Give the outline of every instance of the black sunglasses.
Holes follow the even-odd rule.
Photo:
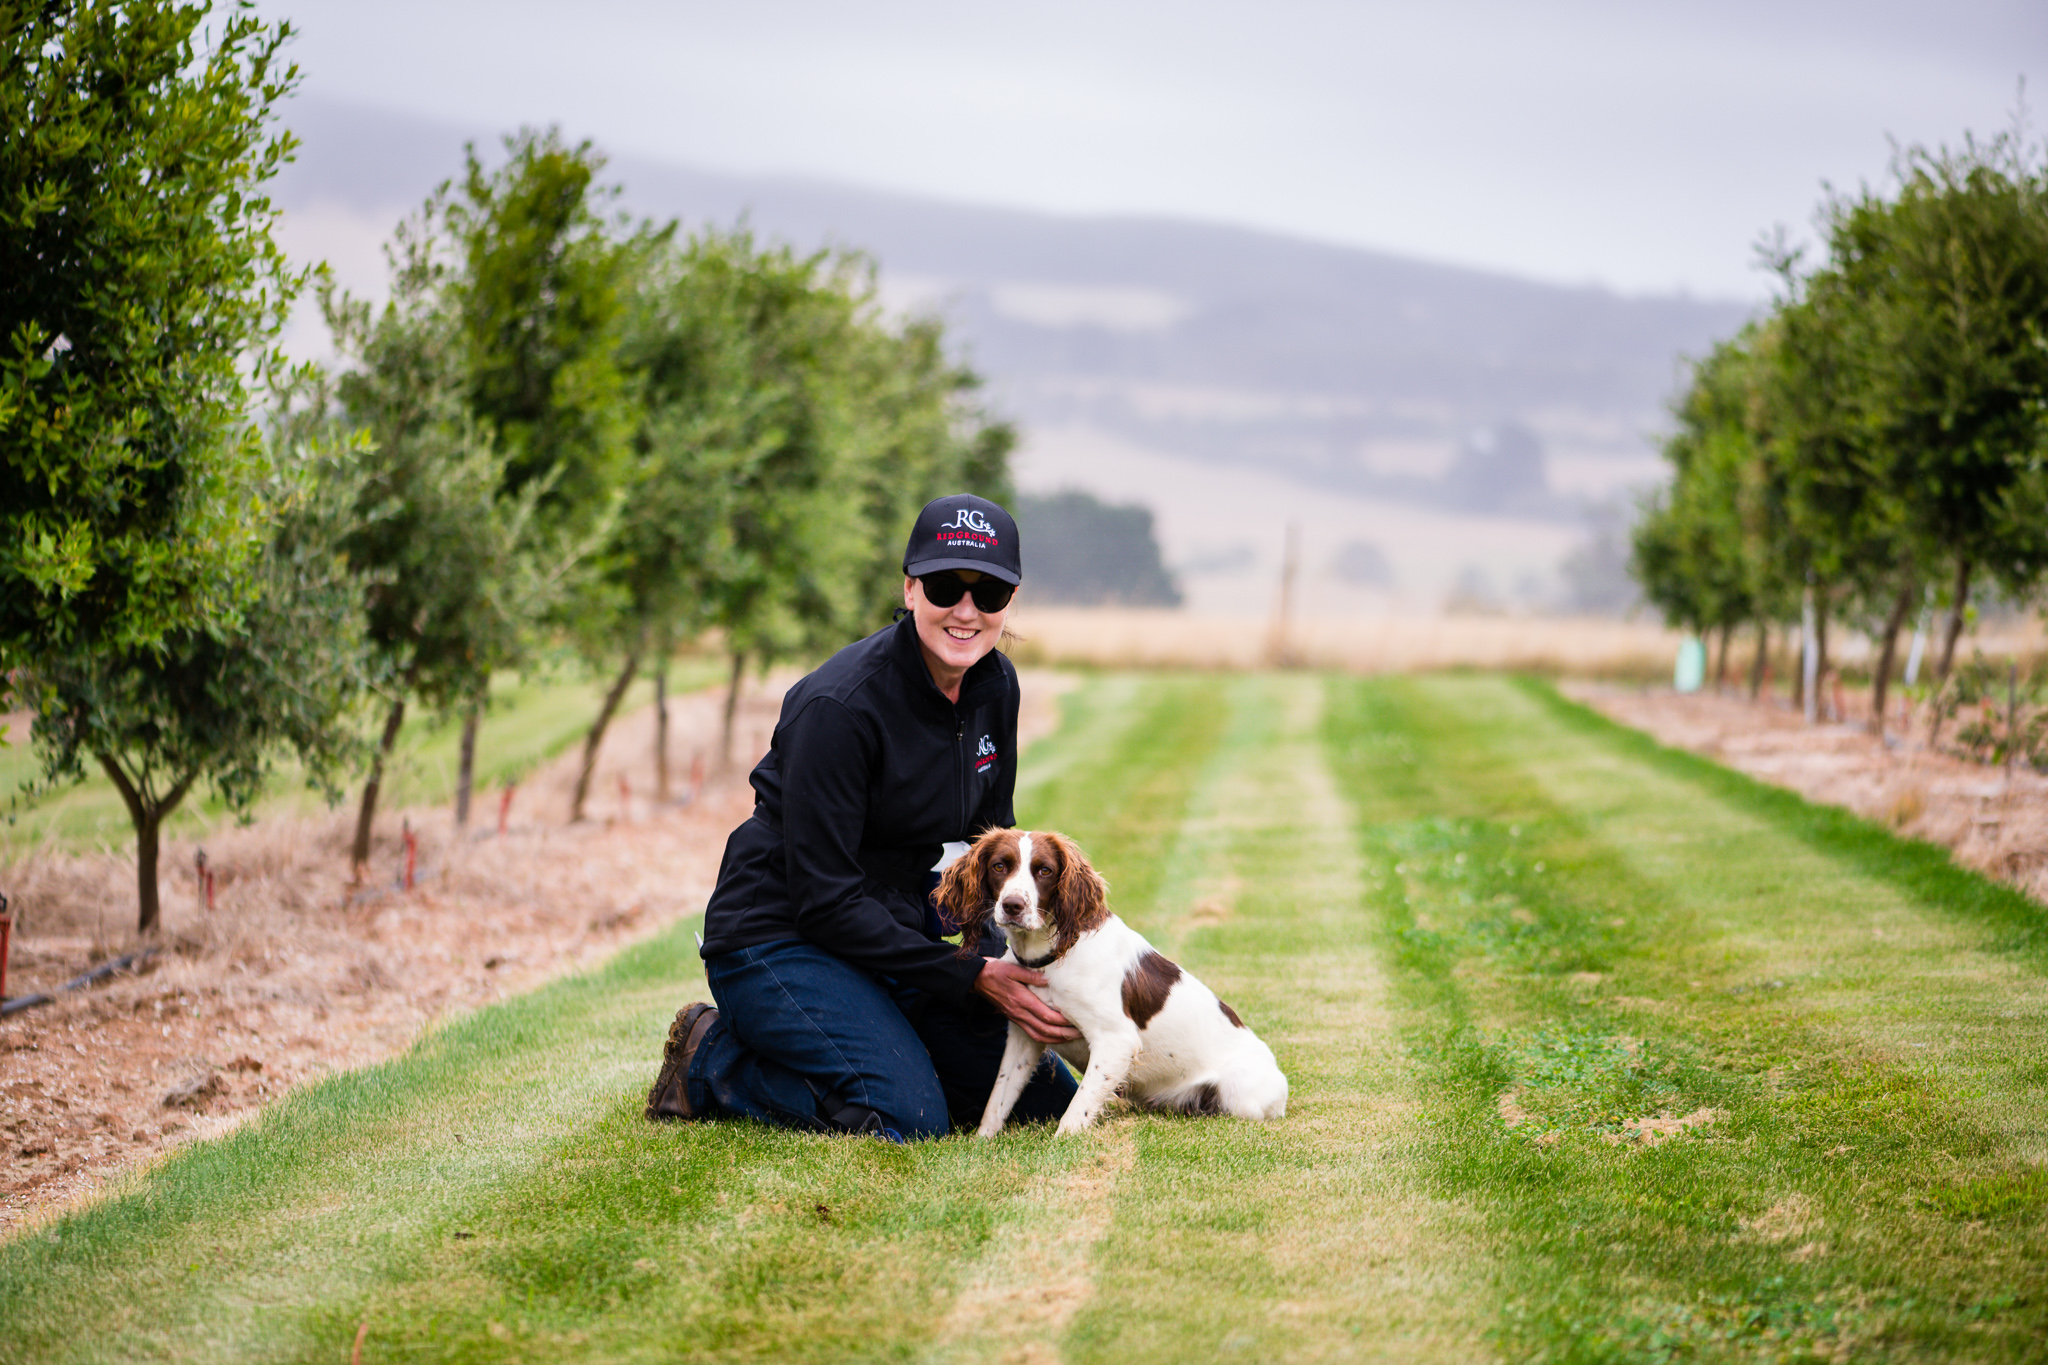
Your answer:
[[[985,574],[971,585],[949,570],[918,577],[926,598],[933,606],[949,609],[959,602],[962,596],[971,593],[976,608],[983,613],[994,613],[1002,610],[1008,605],[1016,586]]]

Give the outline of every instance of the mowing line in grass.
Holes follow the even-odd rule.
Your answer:
[[[311,1086],[234,1136],[181,1151],[98,1206],[0,1246],[0,1360],[340,1360],[366,1322],[365,1361],[1199,1359],[2040,1359],[2048,1338],[2048,1201],[2040,1123],[2047,1042],[2037,944],[2021,912],[1860,826],[1832,826],[1505,679],[1165,675],[1099,677],[1066,699],[1068,725],[1026,759],[1022,817],[1076,835],[1111,879],[1115,907],[1234,1003],[1272,1044],[1294,1086],[1287,1120],[1271,1126],[1122,1113],[1074,1140],[1034,1129],[900,1147],[735,1124],[649,1126],[638,1110],[666,1018],[703,987],[683,926],[579,978],[450,1024],[392,1063]]]
[[[365,1359],[893,1359],[943,1347],[947,1330],[989,1320],[957,1306],[959,1290],[1001,1282],[1006,1251],[997,1229],[1020,1224],[1058,1238],[1062,1209],[1079,1214],[1069,1278],[1085,1283],[1104,1186],[1119,1177],[1118,1139],[1057,1143],[1031,1130],[988,1144],[960,1138],[903,1148],[738,1124],[649,1126],[637,1111],[668,1015],[702,986],[684,925],[587,976],[456,1022],[393,1063],[309,1087],[234,1136],[179,1152],[107,1202],[0,1248],[0,1359],[335,1360],[366,1322]],[[1126,886],[1151,882],[1215,732],[1214,715],[1185,681],[1107,682],[1128,692],[1130,719],[1092,723],[1083,697],[1073,753],[1047,765],[1070,807],[1101,834],[1107,859]]]
[[[1701,766],[1674,766],[1620,731],[1502,679],[1338,682],[1328,741],[1362,813],[1362,848],[1426,1103],[1406,1167],[1483,1218],[1497,1251],[1498,1348],[1514,1359],[2039,1359],[2048,1316],[2048,1181],[2039,1162],[2045,1018],[2031,948],[1981,909],[1932,901],[1911,852],[1821,850],[1791,814]]]
[[[1492,1306],[1471,1277],[1471,1252],[1457,1213],[1390,1169],[1386,1156],[1403,1140],[1416,1108],[1393,1033],[1386,983],[1362,928],[1360,871],[1349,806],[1337,793],[1321,753],[1322,682],[1299,675],[1236,677],[1226,688],[1228,723],[1173,851],[1165,896],[1139,911],[1145,931],[1176,945],[1180,960],[1236,1005],[1271,1044],[1292,1082],[1288,1118],[1280,1124],[1192,1123],[1148,1116],[1117,1119],[1138,1141],[1138,1163],[1117,1188],[1114,1221],[1099,1253],[1095,1295],[1064,1341],[1066,1358],[1079,1361],[1434,1359],[1470,1357]]]

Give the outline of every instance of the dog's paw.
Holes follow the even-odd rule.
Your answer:
[[[997,1136],[1001,1131],[1003,1125],[999,1123],[993,1124],[984,1122],[977,1131],[977,1137],[985,1139]]]

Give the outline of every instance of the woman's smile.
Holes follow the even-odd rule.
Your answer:
[[[913,613],[922,654],[936,686],[951,700],[958,701],[959,689],[966,670],[983,658],[1000,640],[1008,605],[993,613],[979,610],[971,593],[963,593],[951,606],[940,607],[929,600],[919,579],[906,576],[904,603]],[[976,570],[957,570],[957,578],[970,586],[984,577]]]

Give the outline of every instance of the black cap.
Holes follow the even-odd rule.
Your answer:
[[[951,569],[978,570],[1016,586],[1021,580],[1021,555],[1017,525],[1008,512],[994,502],[969,494],[954,494],[931,501],[921,510],[911,533],[904,557],[904,573],[913,577]]]

